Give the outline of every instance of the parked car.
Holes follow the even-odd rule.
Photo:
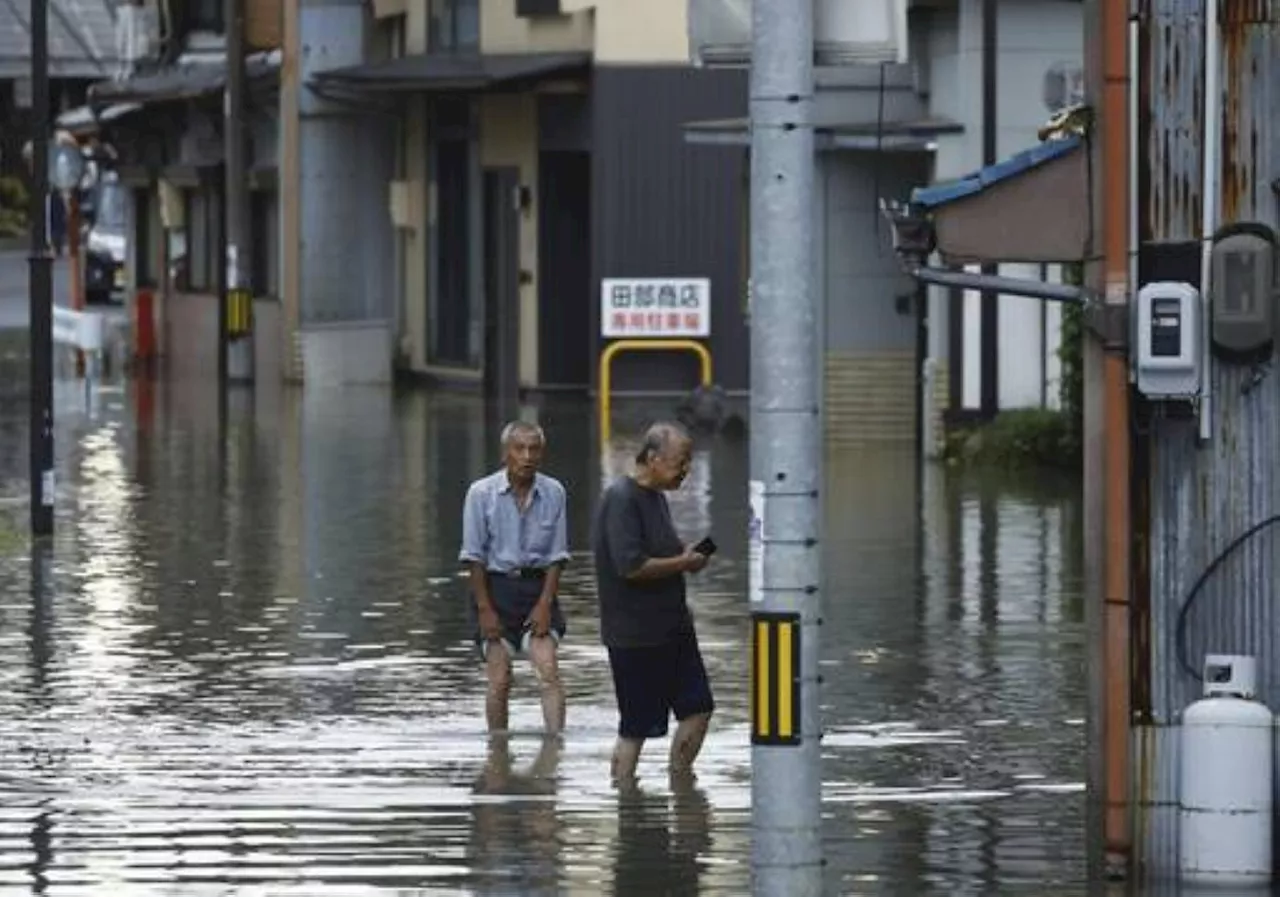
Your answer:
[[[128,223],[127,205],[128,199],[127,188],[120,184],[115,173],[104,172],[92,192],[91,202],[85,204],[93,210],[85,244],[85,295],[87,303],[98,304],[123,301],[126,282],[127,235]]]

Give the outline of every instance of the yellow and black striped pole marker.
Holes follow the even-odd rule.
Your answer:
[[[751,666],[751,712],[753,744],[772,746],[795,746],[800,744],[801,693],[800,670],[801,644],[801,619],[799,613],[752,613]]]
[[[253,320],[253,302],[252,291],[245,289],[233,289],[228,291],[228,323],[227,330],[229,338],[235,339],[251,333]]]

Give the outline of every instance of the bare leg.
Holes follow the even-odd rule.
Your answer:
[[[634,782],[640,754],[644,741],[619,737],[616,743],[611,763],[611,777],[614,783],[620,786]]]
[[[554,735],[560,733],[565,726],[565,703],[563,686],[558,673],[557,648],[556,641],[550,635],[531,639],[529,645],[529,655],[540,682],[541,698],[546,735]]]
[[[683,776],[692,774],[692,767],[700,752],[709,724],[711,713],[694,715],[680,721],[671,742],[670,755],[670,774]]]
[[[508,731],[508,705],[511,686],[511,663],[509,654],[501,642],[495,641],[488,646],[485,665],[488,684],[486,699],[486,715],[488,727],[491,733]]]

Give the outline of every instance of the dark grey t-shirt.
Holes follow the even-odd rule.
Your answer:
[[[684,548],[672,521],[666,498],[661,492],[642,487],[630,477],[621,477],[604,490],[598,507],[593,536],[593,547],[600,609],[602,642],[609,647],[641,647],[661,645],[692,629],[692,621],[686,601],[685,579],[683,573],[657,580],[629,581],[625,576],[640,567],[647,559],[680,556]]]

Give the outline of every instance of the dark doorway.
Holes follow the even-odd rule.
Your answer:
[[[538,211],[539,317],[539,382],[545,389],[589,389],[592,378],[591,350],[593,343],[590,327],[592,298],[590,224],[590,154],[582,151],[543,151],[539,157]]]
[[[434,313],[429,330],[432,363],[465,367],[475,364],[468,347],[471,324],[469,230],[470,202],[470,145],[466,139],[440,140],[435,146],[434,158],[437,189],[437,232]]]
[[[487,168],[484,173],[483,245],[484,249],[485,319],[484,370],[485,392],[503,419],[513,417],[518,400],[519,380],[519,217],[517,195],[519,188],[519,172],[515,167]]]

